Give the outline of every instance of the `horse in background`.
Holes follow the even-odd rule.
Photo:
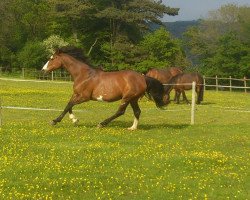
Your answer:
[[[180,93],[182,93],[183,94],[184,90],[191,90],[192,88],[192,82],[196,82],[196,85],[195,90],[197,94],[197,104],[200,104],[202,100],[203,102],[204,89],[204,85],[203,87],[204,81],[202,75],[196,72],[192,72],[194,73],[185,73],[179,74],[169,80],[168,84],[170,84],[165,87],[167,94],[170,94],[171,90],[173,90],[174,89],[177,93],[177,103],[179,103]],[[185,94],[185,98],[184,95],[183,97],[188,104],[189,104],[189,102]]]
[[[158,80],[163,84],[168,83],[171,78],[181,73],[183,73],[183,70],[179,67],[169,67],[171,68],[161,69],[153,68],[148,70],[148,73],[147,71],[146,76],[148,76],[154,78]]]
[[[80,48],[70,47],[64,47],[57,50],[50,58],[47,63],[43,66],[42,70],[46,73],[50,72],[61,67],[63,67],[70,73],[74,80],[73,89],[73,94],[64,110],[56,119],[52,120],[51,124],[55,125],[62,120],[65,115],[69,112],[69,116],[73,123],[79,122],[72,111],[73,106],[91,100],[98,101],[113,102],[121,99],[121,103],[116,113],[110,117],[99,123],[98,127],[103,127],[118,117],[124,114],[128,105],[132,107],[134,115],[134,120],[133,124],[128,130],[136,130],[141,112],[138,104],[138,100],[147,93],[154,100],[157,107],[163,107],[169,103],[168,95],[165,93],[163,85],[158,80],[141,74],[131,70],[118,71],[114,72],[106,72],[100,69],[95,69],[90,65],[85,57],[84,57]]]
[[[179,67],[169,67],[171,68],[159,69],[155,68],[149,69],[145,76],[148,76],[154,78],[158,80],[163,84],[167,84],[171,79],[172,78],[179,74],[183,73],[183,70]],[[175,92],[174,102],[175,101],[177,100],[177,93]],[[184,90],[182,93],[184,100],[184,97],[186,97]]]

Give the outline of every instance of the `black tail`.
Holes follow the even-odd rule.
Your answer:
[[[167,104],[163,102],[164,93],[164,88],[161,82],[153,78],[146,76],[145,77],[145,78],[147,86],[146,92],[149,97],[154,100],[155,103],[157,107],[162,107]]]

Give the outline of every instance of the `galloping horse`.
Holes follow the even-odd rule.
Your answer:
[[[131,70],[118,71],[114,72],[105,72],[99,69],[94,69],[88,64],[87,60],[82,54],[82,50],[74,47],[62,47],[56,51],[42,69],[45,73],[50,72],[58,68],[63,67],[70,73],[74,80],[73,89],[73,94],[70,100],[61,115],[52,121],[51,124],[54,125],[61,121],[68,111],[69,112],[69,116],[75,124],[78,120],[75,116],[72,111],[73,106],[90,100],[111,102],[116,101],[121,99],[121,103],[116,113],[110,117],[99,123],[98,127],[103,127],[116,118],[124,114],[129,103],[133,109],[134,117],[133,125],[128,130],[136,130],[138,124],[141,111],[138,104],[138,100],[147,92],[153,99],[157,107],[162,107],[168,103],[168,95],[165,94],[163,85],[157,80],[143,75]]]
[[[168,95],[170,93],[172,89],[176,89],[174,90],[177,91],[177,103],[179,103],[179,99],[180,95],[184,90],[188,90],[192,89],[192,82],[196,82],[196,88],[195,88],[197,95],[197,104],[200,104],[201,101],[203,101],[204,88],[203,85],[203,78],[199,73],[196,72],[192,73],[185,73],[179,74],[172,78],[170,80],[165,88]],[[188,104],[189,102],[186,97],[186,94],[185,97],[183,95],[183,99],[185,99]]]
[[[171,67],[169,68],[163,69],[159,69],[153,68],[149,70],[146,74],[146,76],[148,76],[154,78],[158,80],[163,84],[167,84],[170,80],[173,77],[184,72],[183,71],[180,67]],[[177,100],[177,93],[175,93],[174,101],[175,100]],[[182,93],[184,99],[185,96],[186,97],[184,90]]]

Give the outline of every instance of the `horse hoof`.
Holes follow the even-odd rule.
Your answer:
[[[99,128],[103,128],[104,126],[100,123],[96,126]]]
[[[73,123],[74,125],[78,125],[79,121],[78,119],[74,120]]]
[[[101,122],[101,124],[100,122],[97,126],[98,128],[102,128],[106,126],[106,124],[105,124]]]
[[[133,131],[137,130],[137,128],[131,127],[128,128],[129,131]]]
[[[50,124],[53,126],[57,124],[57,121],[56,123],[53,119]]]

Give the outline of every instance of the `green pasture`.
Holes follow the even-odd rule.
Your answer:
[[[250,93],[205,91],[204,102],[196,107],[195,118],[195,125],[190,126],[190,105],[182,103],[178,105],[172,103],[164,110],[157,109],[153,103],[144,98],[139,102],[142,112],[138,130],[130,132],[126,129],[132,125],[133,119],[132,109],[128,106],[127,113],[100,130],[96,127],[98,123],[115,112],[120,102],[110,103],[88,102],[75,107],[75,114],[80,120],[78,125],[74,126],[67,115],[62,122],[53,127],[48,123],[61,113],[57,111],[45,111],[2,109],[3,124],[0,128],[0,199],[91,199],[157,199],[250,199],[249,157],[250,137]],[[0,81],[0,95],[3,106],[63,109],[72,93],[72,84],[67,84]],[[191,99],[190,91],[187,98]]]

